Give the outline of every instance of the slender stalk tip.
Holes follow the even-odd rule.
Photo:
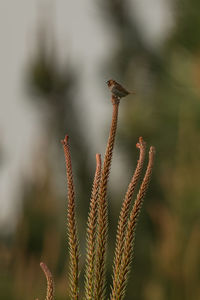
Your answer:
[[[61,139],[61,143],[65,146],[67,146],[68,145],[69,137],[68,135],[65,135],[65,137],[62,141]]]
[[[42,269],[45,268],[46,265],[42,262],[40,262],[40,265]]]
[[[46,274],[47,277],[52,277],[51,273],[48,268],[46,264],[42,262],[41,261],[40,266],[45,274]]]
[[[101,154],[97,153],[96,156],[96,162],[97,166],[100,166],[101,164]]]
[[[140,149],[145,148],[146,148],[146,143],[141,136],[140,138],[139,136],[139,142],[136,144],[136,148]]]
[[[154,146],[151,146],[149,152],[149,154],[151,154],[155,155],[156,151]]]
[[[42,269],[45,275],[47,281],[47,285],[46,300],[53,300],[54,298],[54,286],[53,277],[50,271],[46,265],[46,264],[42,262],[41,261],[40,266]]]

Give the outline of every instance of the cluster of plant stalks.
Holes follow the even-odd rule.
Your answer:
[[[92,300],[101,300],[106,299],[106,260],[107,246],[108,224],[107,190],[116,132],[120,100],[112,94],[111,101],[113,106],[112,121],[103,164],[101,164],[101,155],[96,153],[96,168],[91,195],[87,226],[86,251],[85,278],[85,287],[83,299]],[[141,136],[136,146],[139,150],[139,157],[136,168],[133,174],[123,201],[119,217],[116,236],[116,241],[113,265],[112,285],[109,300],[115,300],[124,299],[133,253],[133,247],[137,222],[146,192],[150,181],[153,165],[155,152],[154,147],[150,147],[148,163],[145,174],[134,202],[132,205],[132,197],[134,193],[142,171],[145,158],[146,144]],[[77,219],[75,207],[75,196],[69,141],[67,134],[62,142],[65,156],[68,192],[68,204],[67,217],[68,233],[69,255],[69,295],[70,299],[75,300],[80,299],[79,288],[79,277],[80,273],[79,266],[79,260],[80,256],[76,221]],[[46,300],[54,300],[54,288],[53,277],[45,264],[41,262],[41,266],[45,274],[47,281],[47,289]]]

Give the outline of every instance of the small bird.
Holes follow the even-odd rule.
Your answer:
[[[130,94],[134,94],[135,93],[134,91],[132,92],[128,91],[122,86],[114,80],[111,79],[106,82],[111,92],[115,97],[120,98],[125,97]]]

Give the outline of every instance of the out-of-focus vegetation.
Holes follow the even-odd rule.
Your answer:
[[[146,211],[138,229],[135,252],[136,260],[131,276],[128,299],[143,299],[196,299],[200,297],[200,291],[198,283],[200,278],[200,257],[198,250],[200,243],[200,204],[199,200],[200,190],[198,182],[200,171],[200,121],[199,107],[200,103],[199,86],[199,60],[200,40],[198,35],[199,21],[198,15],[199,3],[195,1],[176,2],[176,25],[171,35],[163,48],[157,53],[150,51],[139,35],[136,24],[124,12],[126,7],[124,2],[109,1],[110,7],[110,16],[107,20],[112,21],[112,25],[119,40],[119,47],[113,57],[114,70],[123,81],[131,84],[135,82],[139,95],[125,107],[123,122],[124,126],[121,132],[123,150],[129,152],[129,157],[136,158],[132,155],[136,138],[140,134],[155,145],[157,150],[157,165],[155,169],[152,188],[146,204]]]
[[[149,300],[200,299],[200,220],[200,187],[199,183],[200,163],[200,60],[199,14],[200,4],[197,0],[176,1],[174,9],[175,26],[165,44],[161,48],[152,51],[141,36],[135,20],[127,12],[127,1],[104,0],[97,7],[101,12],[102,22],[106,22],[118,41],[118,45],[109,62],[105,62],[105,70],[112,70],[115,78],[129,87],[133,86],[137,91],[137,96],[127,98],[127,103],[123,107],[119,136],[121,149],[130,160],[129,166],[135,167],[137,156],[135,145],[139,135],[157,147],[157,157],[151,187],[141,217],[137,233],[135,249],[135,259],[132,269],[126,299]],[[47,112],[45,121],[46,135],[42,142],[41,152],[35,157],[35,179],[31,182],[24,181],[23,209],[14,237],[4,238],[1,244],[0,257],[2,263],[0,298],[10,300],[44,298],[45,281],[39,267],[41,259],[46,262],[54,275],[56,283],[56,300],[66,299],[67,281],[66,283],[67,249],[65,219],[65,198],[63,193],[65,181],[64,174],[64,161],[59,142],[66,132],[71,136],[72,158],[75,165],[75,174],[79,189],[78,190],[79,223],[81,232],[81,247],[85,237],[85,224],[92,173],[87,164],[88,149],[84,142],[84,138],[76,108],[73,104],[72,93],[79,78],[68,64],[61,67],[55,49],[49,52],[45,48],[45,40],[44,35],[39,41],[37,55],[31,59],[27,74],[29,90],[37,106]],[[63,184],[59,191],[55,184],[55,171]],[[120,207],[117,212],[111,204],[112,218],[117,218]],[[113,260],[113,253],[111,250],[108,257],[109,263]],[[38,176],[41,165],[44,171],[42,178]]]

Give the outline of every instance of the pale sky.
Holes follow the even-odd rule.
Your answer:
[[[68,57],[74,66],[82,70],[81,74],[82,81],[78,94],[82,99],[82,122],[90,133],[89,138],[95,137],[99,131],[104,121],[109,115],[108,106],[105,100],[106,92],[104,88],[105,83],[99,82],[98,70],[114,46],[115,42],[111,29],[107,30],[106,25],[98,11],[98,1],[90,0],[78,0],[74,1],[58,0],[0,0],[0,33],[1,41],[0,64],[0,80],[1,84],[0,93],[1,104],[0,117],[0,130],[3,155],[3,162],[0,166],[0,230],[13,230],[16,213],[20,208],[20,174],[26,174],[31,177],[31,158],[33,146],[38,137],[38,133],[41,129],[40,116],[31,102],[26,100],[28,96],[24,90],[24,80],[23,75],[24,68],[36,44],[36,35],[37,25],[41,17],[52,18],[61,57]],[[170,1],[160,0],[130,0],[130,12],[136,18],[138,25],[145,40],[152,48],[162,43],[172,23],[172,19],[168,5]],[[99,151],[100,142],[96,141],[95,153]],[[105,74],[105,81],[107,80],[110,74]],[[46,11],[46,4],[50,5]]]

